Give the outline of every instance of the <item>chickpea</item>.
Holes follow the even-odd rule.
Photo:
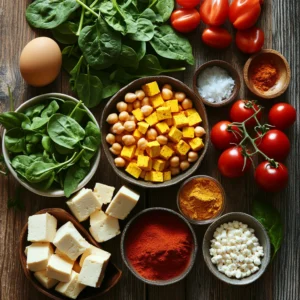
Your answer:
[[[147,138],[148,140],[152,140],[152,141],[156,140],[157,136],[158,135],[156,130],[154,128],[150,128],[147,132],[147,134],[146,132]]]
[[[109,149],[114,155],[119,155],[121,153],[122,149],[122,145],[118,143],[114,143]]]
[[[173,175],[178,175],[180,173],[180,169],[177,167],[171,167],[170,170],[172,175],[175,176]]]
[[[110,133],[108,134],[107,134],[106,138],[106,142],[112,145],[113,144],[115,143],[115,139],[116,141],[115,135],[114,135]]]
[[[173,94],[172,90],[165,88],[163,88],[162,91],[162,98],[165,100],[169,100],[173,98]]]
[[[144,116],[146,117],[150,115],[153,111],[153,107],[150,106],[150,105],[146,105],[142,107],[141,110]]]
[[[136,123],[133,121],[126,121],[124,124],[125,131],[126,130],[129,132],[131,132],[135,130],[136,128]]]
[[[172,86],[168,84],[166,84],[163,86],[163,90],[165,88],[171,90],[172,92]]]
[[[124,135],[122,138],[122,140],[124,144],[124,145],[129,146],[130,146],[136,143],[136,142],[135,138],[131,135]]]
[[[168,141],[168,138],[162,135],[159,135],[156,139],[160,145],[166,145]]]
[[[113,113],[109,115],[108,116],[106,120],[108,123],[112,125],[117,123],[118,121],[118,115],[115,113]]]
[[[125,127],[119,122],[118,122],[114,124],[112,128],[112,132],[115,134],[121,134],[125,129]]]
[[[133,108],[136,109],[141,107],[141,101],[137,100],[134,102],[133,103]]]
[[[170,166],[173,168],[175,168],[179,166],[180,160],[178,156],[175,156],[171,158],[170,161]]]
[[[127,111],[122,111],[119,115],[119,120],[122,122],[127,122],[125,121],[129,120],[129,115]]]
[[[182,161],[180,164],[180,168],[183,172],[184,171],[190,167],[190,163],[187,161]]]
[[[189,109],[193,107],[193,104],[191,100],[187,98],[186,99],[185,98],[181,104],[183,109]]]
[[[116,107],[119,112],[127,111],[128,106],[127,103],[126,103],[122,101],[120,102],[118,102],[116,106]]]
[[[147,97],[145,97],[141,102],[141,107],[145,106],[146,105],[150,105],[150,99]]]
[[[127,93],[125,96],[125,102],[129,103],[133,103],[137,98],[136,94],[132,93]]]
[[[196,137],[201,137],[206,134],[206,132],[204,128],[200,126],[196,126],[198,127],[195,127],[194,133]]]
[[[195,162],[198,158],[199,157],[197,152],[194,151],[190,151],[188,154],[188,162]]]
[[[177,102],[182,102],[186,97],[185,93],[181,92],[176,92],[175,94],[175,98],[179,101]]]
[[[138,141],[137,145],[139,149],[144,150],[147,148],[148,141],[144,138],[142,138]]]
[[[134,121],[136,124],[137,121],[134,115],[130,115],[128,121]]]
[[[116,166],[117,167],[123,168],[125,166],[126,162],[122,157],[117,157],[117,159],[116,157],[114,161]]]
[[[133,105],[130,103],[128,104],[127,105],[127,109],[128,113],[131,113],[133,109]]]
[[[139,100],[143,100],[145,98],[145,94],[143,90],[137,90],[135,93],[138,99]]]

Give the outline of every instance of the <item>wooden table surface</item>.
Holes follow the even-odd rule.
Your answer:
[[[181,282],[169,287],[156,287],[148,286],[139,281],[130,273],[122,262],[120,251],[120,236],[103,244],[104,248],[112,253],[113,260],[124,272],[119,284],[101,299],[128,300],[182,300],[186,299],[245,300],[249,299],[264,300],[295,300],[300,299],[299,283],[300,279],[300,236],[299,232],[300,222],[299,179],[300,175],[299,150],[299,123],[288,131],[292,146],[291,152],[287,162],[290,174],[289,187],[281,193],[273,195],[259,193],[251,174],[244,178],[233,180],[222,178],[217,169],[218,152],[210,145],[205,158],[197,173],[213,176],[221,181],[227,194],[227,203],[226,212],[237,211],[249,213],[252,200],[256,197],[264,198],[271,202],[280,210],[285,228],[285,234],[282,247],[276,257],[263,276],[256,282],[248,286],[242,287],[229,286],[213,277],[206,266],[200,249],[194,268],[187,278]],[[13,198],[18,186],[16,180],[10,175],[0,178],[0,268],[0,300],[43,300],[47,298],[35,290],[26,279],[21,268],[18,256],[18,241],[21,230],[30,215],[44,208],[53,207],[66,208],[65,199],[53,199],[40,197],[22,188],[21,195],[25,208],[22,212],[7,208],[8,199]],[[0,111],[7,111],[9,107],[6,84],[11,86],[17,106],[31,97],[48,92],[58,92],[72,94],[69,88],[67,75],[63,73],[54,83],[44,88],[33,88],[26,85],[22,79],[19,70],[19,56],[22,49],[30,40],[44,34],[39,31],[33,31],[27,24],[25,18],[25,9],[31,1],[27,0],[10,1],[0,0]],[[284,54],[291,65],[292,79],[289,89],[278,101],[289,102],[299,110],[300,88],[299,83],[300,53],[299,49],[300,39],[299,23],[300,5],[298,0],[265,0],[259,24],[265,32],[265,48],[273,48]],[[203,24],[198,31],[190,35],[196,59],[196,65],[188,68],[183,74],[176,75],[191,87],[194,69],[203,63],[213,59],[223,59],[233,64],[242,76],[242,68],[247,58],[238,51],[233,43],[229,50],[216,52],[204,46],[200,40],[200,31],[204,29]],[[176,194],[178,186],[169,188],[157,190],[148,190],[136,189],[142,194],[139,203],[127,220],[144,208],[158,206],[176,209]],[[87,186],[91,187],[97,181],[119,188],[123,183],[115,174],[103,154],[99,168],[93,179]],[[207,109],[210,125],[228,117],[228,107],[223,109]],[[199,244],[201,244],[206,227],[194,226]],[[240,92],[240,98],[255,99],[243,85]],[[93,110],[99,121],[103,105]],[[269,107],[273,101],[259,102]],[[121,227],[125,225],[126,221],[121,223]]]

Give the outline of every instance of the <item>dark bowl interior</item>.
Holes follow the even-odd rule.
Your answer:
[[[190,88],[180,81],[174,78],[166,76],[153,76],[151,77],[142,78],[134,81],[120,90],[106,105],[101,118],[102,140],[102,145],[106,156],[111,166],[118,176],[131,183],[146,188],[158,188],[170,186],[179,183],[194,173],[200,165],[204,157],[208,147],[209,141],[209,126],[206,111],[204,106],[198,97]],[[114,163],[114,158],[115,158],[109,150],[109,146],[105,139],[109,131],[110,126],[106,121],[108,115],[114,112],[117,112],[116,108],[116,104],[121,101],[124,101],[125,94],[129,92],[134,92],[139,89],[141,89],[141,86],[152,81],[157,81],[161,88],[164,84],[170,84],[176,92],[177,91],[184,92],[188,98],[192,100],[195,108],[199,113],[202,119],[202,123],[200,124],[206,131],[204,138],[205,147],[201,151],[198,160],[192,164],[190,168],[182,173],[174,177],[169,181],[158,183],[147,182],[142,179],[136,179],[127,174],[124,169],[117,168]]]

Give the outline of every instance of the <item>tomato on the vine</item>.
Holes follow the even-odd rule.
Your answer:
[[[251,165],[251,162],[249,158],[244,156],[243,153],[243,149],[240,147],[233,147],[224,151],[219,158],[218,163],[218,167],[222,175],[231,178],[239,177],[241,176],[248,171]],[[246,164],[245,162],[246,159]]]
[[[230,110],[230,119],[234,122],[243,122],[253,116],[256,110],[257,112],[259,109],[258,105],[255,104],[250,101],[244,100],[237,100],[233,105]],[[255,119],[253,118],[252,118],[246,122],[246,126],[249,127],[253,127],[257,124]],[[256,116],[258,120],[261,120],[261,110]],[[253,107],[250,106],[252,105]]]
[[[291,105],[287,103],[279,103],[274,105],[271,109],[269,113],[269,123],[274,126],[278,129],[280,130],[284,130],[288,128],[293,125],[293,124],[296,120],[296,112],[295,108]]]
[[[271,163],[267,161],[263,161],[265,162],[260,163],[256,169],[255,174],[255,179],[257,183],[260,187],[266,191],[271,192],[277,192],[285,188],[288,182],[288,171],[286,167],[282,164],[278,163],[277,167],[271,165]]]
[[[203,31],[202,38],[203,42],[209,46],[214,48],[221,49],[228,47],[231,43],[232,41],[232,37],[228,31],[226,29],[218,27],[209,27]]]
[[[235,145],[232,144],[237,144],[241,141],[241,137],[238,133],[234,133],[228,129],[228,126],[230,126],[231,122],[227,121],[221,121],[214,125],[211,131],[211,141],[214,146],[218,149],[220,150],[224,150]],[[238,131],[237,127],[233,126],[232,129],[234,131]]]
[[[251,54],[260,51],[264,44],[264,33],[261,29],[256,27],[252,27],[252,28],[245,30],[238,30],[236,34],[236,44],[239,49],[243,52],[249,54]]]
[[[200,0],[176,0],[177,4],[185,8],[193,8],[197,6],[199,3],[200,5]]]
[[[288,155],[290,150],[290,142],[288,138],[282,131],[274,129],[272,129],[267,132],[262,138],[258,138],[255,142],[259,150],[261,151],[270,158],[275,160],[276,161],[284,161]]]
[[[174,10],[171,16],[171,21],[172,27],[176,30],[180,32],[185,33],[192,31],[197,28],[197,27],[200,23],[200,15],[196,9],[192,8],[184,8],[180,9]]]
[[[200,7],[200,13],[202,21],[206,24],[214,26],[218,26],[223,24],[226,20],[228,16],[229,9],[229,5],[228,0],[204,0]]]

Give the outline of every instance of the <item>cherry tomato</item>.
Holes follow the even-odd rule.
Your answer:
[[[177,4],[185,8],[193,8],[197,6],[200,2],[200,0],[176,0]]]
[[[261,5],[260,0],[233,0],[233,1],[230,6],[229,11],[229,18],[234,27],[240,30],[244,30],[249,28],[253,26],[257,21],[260,15],[261,11]]]
[[[274,126],[278,129],[280,130],[284,130],[293,125],[293,124],[296,120],[296,111],[294,107],[289,104],[285,103],[279,103],[274,105],[271,109],[269,113],[269,123]]]
[[[228,47],[231,43],[232,41],[232,37],[228,31],[226,29],[218,27],[209,27],[203,31],[202,38],[203,42],[209,46],[214,48],[221,49]]]
[[[263,161],[265,162],[260,163],[256,169],[255,174],[255,179],[257,183],[260,187],[266,191],[271,192],[277,192],[285,188],[288,182],[288,170],[283,164],[279,163],[277,168],[271,165],[268,161]]]
[[[242,30],[237,31],[236,36],[236,44],[237,46],[242,52],[250,54],[260,51],[264,44],[264,34],[263,32],[260,28],[254,27],[251,28],[246,30]]]
[[[203,22],[209,25],[216,26],[222,25],[226,20],[228,16],[229,9],[229,5],[228,0],[204,0],[204,1],[200,7],[200,15]]]
[[[250,159],[243,156],[241,147],[233,147],[224,151],[219,158],[218,163],[218,167],[222,175],[230,178],[234,178],[242,176],[242,175],[248,171],[251,165],[251,163]],[[246,158],[246,163],[245,165],[245,160]]]
[[[228,121],[221,121],[216,124],[213,127],[211,131],[211,141],[214,146],[218,149],[220,150],[224,150],[228,148],[234,146],[231,144],[238,144],[241,140],[241,136],[228,130],[228,126],[232,123]],[[232,130],[238,130],[237,127],[233,126]]]
[[[191,9],[185,8],[174,10],[171,16],[171,23],[173,28],[180,32],[184,33],[189,32],[197,28],[197,27],[200,23],[200,15],[197,10],[192,8]]]
[[[249,106],[251,102],[246,100],[237,100],[233,105],[230,110],[230,119],[234,122],[243,122],[252,116],[259,108],[256,104],[253,104],[253,108],[249,107]],[[257,124],[254,118],[251,118],[250,120],[246,122],[246,126],[249,127],[253,127]],[[261,110],[256,116],[258,120],[261,120]]]
[[[267,131],[267,133],[261,138],[259,138],[255,141],[259,150],[260,150],[270,158],[274,159],[276,161],[284,161],[288,155],[290,151],[290,143],[288,138],[282,131],[274,129]]]

